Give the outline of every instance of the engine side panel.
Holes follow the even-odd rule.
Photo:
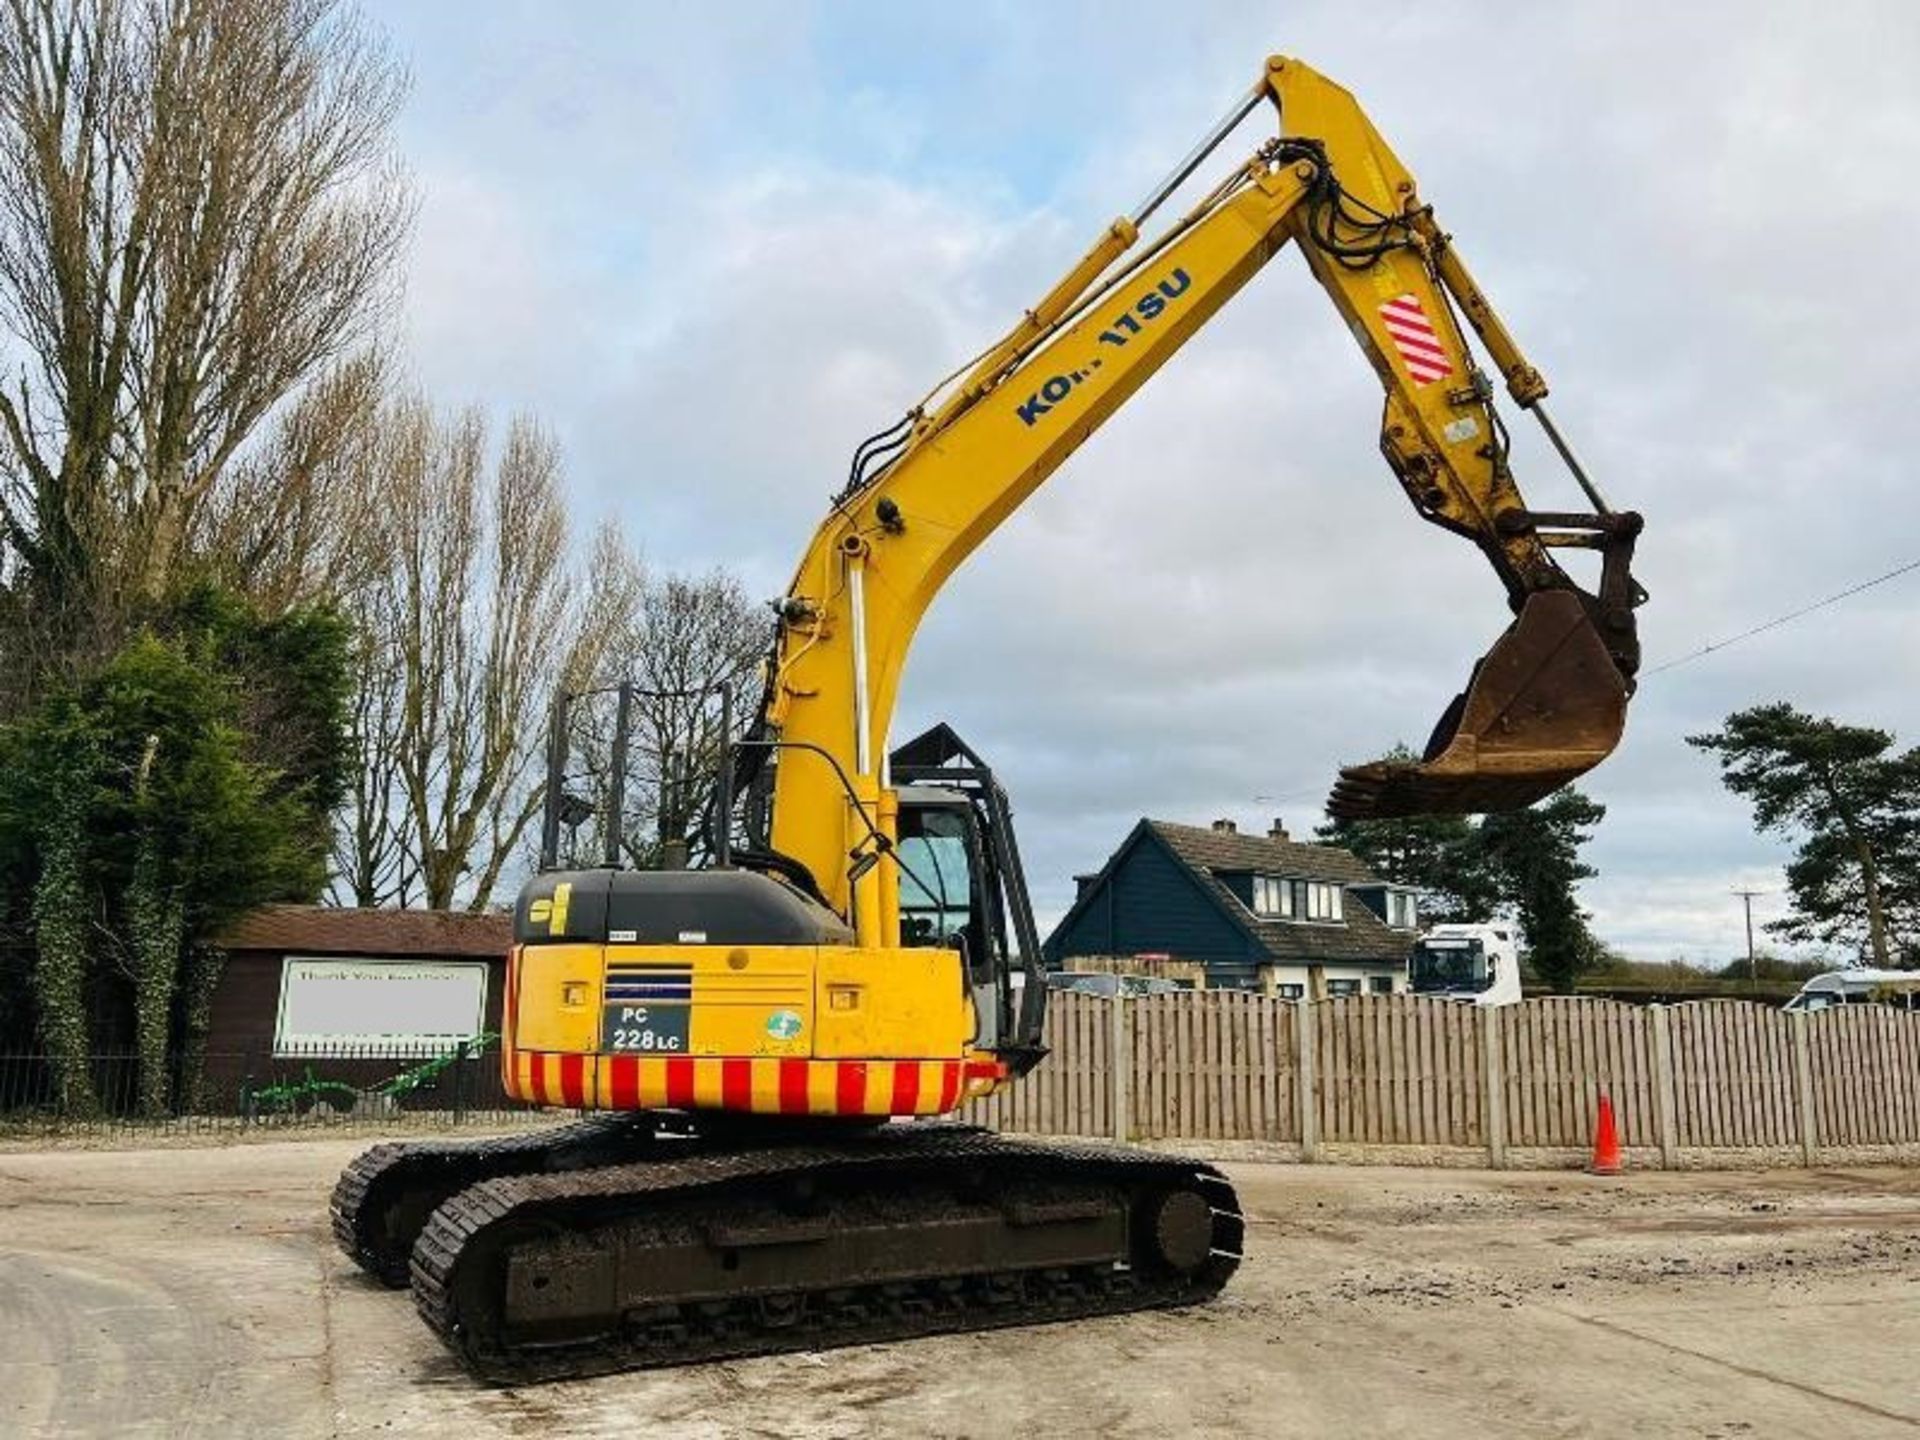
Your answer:
[[[887,1116],[944,1114],[1004,1081],[1005,1064],[971,1048],[975,1019],[957,951],[936,948],[871,950],[848,946],[712,945],[603,945],[562,943],[517,947],[509,961],[503,1080],[508,1094],[533,1103],[613,1110],[671,1108],[796,1115]]]

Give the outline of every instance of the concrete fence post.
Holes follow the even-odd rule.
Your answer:
[[[1648,1006],[1655,1132],[1663,1168],[1675,1169],[1678,1159],[1677,1112],[1677,1092],[1669,1007],[1658,1004]]]
[[[1810,1169],[1817,1164],[1819,1141],[1817,1114],[1811,1061],[1808,1012],[1795,1012],[1790,1015],[1795,1090],[1803,1164]]]
[[[1312,1163],[1318,1160],[1320,1147],[1318,1089],[1314,1003],[1302,999],[1293,1004],[1295,1019],[1296,1094],[1298,1102],[1301,1157],[1304,1162]]]
[[[1125,996],[1116,995],[1111,1002],[1109,1043],[1110,1047],[1110,1101],[1112,1137],[1116,1144],[1127,1144],[1131,1137],[1131,1083],[1132,1061],[1131,1032]]]
[[[1488,1159],[1490,1168],[1503,1169],[1507,1165],[1507,1121],[1505,1099],[1505,1060],[1499,1006],[1479,1007],[1485,1087],[1484,1097]]]

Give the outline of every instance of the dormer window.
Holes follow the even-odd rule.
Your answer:
[[[1410,930],[1418,928],[1418,913],[1416,896],[1412,891],[1388,890],[1386,894],[1386,920],[1391,927]]]
[[[1340,921],[1344,919],[1343,904],[1343,891],[1338,885],[1315,882],[1305,882],[1305,919],[1322,921]]]
[[[1327,883],[1256,875],[1252,883],[1253,907],[1256,914],[1270,918],[1336,922],[1344,920],[1343,893],[1340,886]]]
[[[1254,909],[1257,914],[1279,918],[1290,918],[1295,914],[1294,906],[1293,883],[1268,876],[1255,876],[1253,882]]]

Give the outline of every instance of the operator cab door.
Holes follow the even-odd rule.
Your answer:
[[[895,857],[899,871],[900,944],[907,947],[943,946],[959,950],[976,1017],[975,1045],[986,1050],[997,1047],[1007,1030],[1007,974],[1004,919],[1000,912],[998,890],[982,882],[989,872],[974,811],[963,797],[954,796],[950,802],[901,801]]]

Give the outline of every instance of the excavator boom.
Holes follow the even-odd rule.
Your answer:
[[[799,756],[778,768],[773,813],[772,848],[802,861],[834,908],[850,905],[877,934],[890,928],[878,875],[849,885],[846,855],[861,848],[868,818],[886,825],[879,765],[909,644],[923,611],[957,565],[1285,245],[1298,246],[1385,389],[1381,450],[1420,517],[1475,542],[1498,576],[1515,617],[1415,766],[1362,766],[1344,773],[1329,808],[1350,818],[1425,810],[1471,812],[1527,804],[1593,766],[1618,743],[1638,655],[1633,608],[1644,598],[1628,572],[1639,516],[1607,509],[1545,413],[1546,383],[1522,354],[1402,165],[1349,94],[1300,62],[1275,56],[1254,88],[1140,208],[1113,223],[1061,282],[961,376],[857,454],[853,472],[798,568],[786,599],[765,718],[781,739],[836,755],[859,797],[852,805],[829,768]],[[1594,507],[1590,513],[1532,513],[1516,486],[1490,380],[1467,345],[1466,329],[1477,332],[1513,400],[1542,418]],[[1265,99],[1277,108],[1282,130],[1158,238],[1139,247],[1140,226],[1236,123]],[[1597,593],[1583,591],[1553,558],[1556,548],[1598,549],[1602,575]]]

